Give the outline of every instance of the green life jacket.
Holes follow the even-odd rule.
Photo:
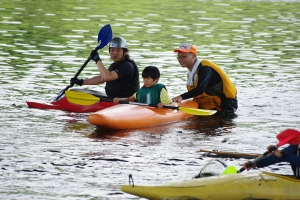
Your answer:
[[[164,87],[166,86],[160,83],[158,83],[153,86],[149,88],[144,86],[139,89],[136,95],[136,97],[137,101],[141,103],[152,104],[156,105],[159,103],[161,103],[160,95],[162,88],[166,88]]]

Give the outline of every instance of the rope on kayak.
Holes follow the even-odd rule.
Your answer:
[[[134,187],[134,182],[131,174],[129,174],[129,184],[130,186],[132,181],[132,187]]]

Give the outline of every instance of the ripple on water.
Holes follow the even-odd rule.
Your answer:
[[[1,165],[0,180],[6,183],[1,185],[0,196],[9,199],[133,199],[133,195],[125,194],[120,191],[120,185],[128,183],[128,175],[132,173],[135,184],[159,184],[193,178],[211,158],[201,155],[199,149],[220,150],[240,152],[263,153],[269,144],[277,144],[276,135],[286,128],[299,128],[300,108],[298,104],[300,96],[299,53],[298,19],[299,1],[252,1],[220,2],[202,1],[193,1],[177,3],[157,0],[149,1],[129,2],[121,6],[111,6],[111,2],[102,2],[100,7],[90,6],[98,3],[91,1],[89,6],[86,2],[64,0],[59,6],[50,1],[5,1],[1,4],[0,71],[1,86],[0,91]],[[204,117],[192,117],[185,121],[166,125],[135,130],[107,131],[100,131],[87,122],[88,113],[80,114],[54,110],[27,109],[26,100],[50,102],[69,84],[69,79],[74,76],[97,44],[97,35],[100,28],[107,23],[111,24],[114,36],[124,36],[128,43],[131,56],[137,63],[141,72],[144,67],[151,65],[159,67],[161,74],[160,82],[165,84],[171,96],[179,95],[186,91],[186,69],[180,66],[173,51],[181,42],[191,42],[197,47],[199,59],[209,59],[221,66],[234,82],[238,90],[239,108],[235,119],[222,119],[218,116]],[[94,62],[90,62],[80,74],[78,78],[88,78],[98,74],[97,68]],[[263,170],[291,174],[290,167],[286,164],[270,166]],[[226,164],[240,167],[247,159],[222,158]],[[98,51],[106,67],[111,63],[107,47]],[[88,87],[104,92],[104,85]]]

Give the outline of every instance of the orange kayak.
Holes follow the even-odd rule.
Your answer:
[[[98,111],[89,115],[88,120],[89,123],[95,125],[100,128],[105,129],[113,130],[126,129],[130,129],[146,127],[160,125],[174,122],[182,120],[192,115],[185,112],[178,110],[163,108],[159,109],[154,107],[137,105],[127,104],[119,104],[114,106]],[[175,105],[177,106],[189,108],[198,108],[198,103],[193,100],[187,100],[177,104]]]

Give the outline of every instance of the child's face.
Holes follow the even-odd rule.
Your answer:
[[[155,85],[158,81],[160,79],[154,79],[154,80],[150,77],[145,77],[147,78],[143,78],[144,86],[147,87],[151,87]]]

